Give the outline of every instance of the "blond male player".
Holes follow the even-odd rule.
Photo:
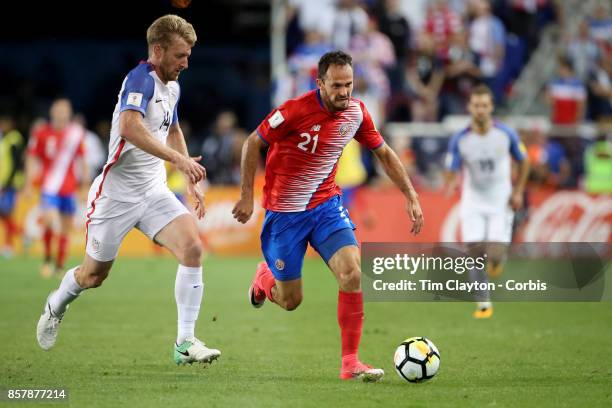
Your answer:
[[[59,326],[68,305],[86,289],[98,287],[107,277],[124,236],[133,228],[137,228],[154,241],[167,248],[179,262],[175,285],[175,295],[178,312],[178,333],[174,350],[174,359],[177,364],[198,362],[209,363],[220,356],[219,350],[208,348],[193,335],[203,293],[202,270],[202,248],[194,217],[167,187],[164,161],[170,162],[191,181],[187,191],[196,199],[195,212],[200,219],[204,214],[203,195],[196,183],[205,177],[205,169],[197,162],[201,157],[189,157],[177,115],[180,88],[177,80],[181,71],[187,68],[191,49],[196,41],[196,34],[191,24],[176,15],[166,15],[154,21],[147,31],[149,58],[128,73],[122,85],[113,115],[108,160],[101,173],[94,181],[89,193],[87,216],[86,255],[82,264],[69,270],[57,290],[48,297],[38,324],[37,335],[39,346],[48,351],[56,342]]]

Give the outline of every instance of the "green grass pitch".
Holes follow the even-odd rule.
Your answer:
[[[19,258],[0,261],[0,387],[15,388],[66,387],[69,391],[69,405],[79,407],[262,407],[343,406],[350,407],[513,406],[555,407],[564,406],[612,406],[612,308],[610,303],[498,303],[493,318],[482,322],[471,319],[472,303],[366,303],[366,317],[361,347],[361,360],[382,367],[387,373],[382,383],[373,384],[339,381],[339,332],[336,321],[337,288],[332,276],[320,260],[306,260],[304,272],[304,302],[295,312],[286,312],[269,303],[257,311],[247,304],[246,294],[257,259],[206,258],[205,263],[205,295],[196,334],[210,345],[222,349],[222,357],[210,367],[173,365],[171,354],[176,328],[176,313],[173,290],[176,264],[169,259],[119,259],[104,286],[84,293],[69,309],[61,328],[58,342],[53,350],[44,353],[36,344],[35,327],[46,295],[59,284],[57,279],[44,280],[38,276],[38,261]],[[441,353],[441,370],[431,382],[409,385],[394,373],[392,358],[396,347],[404,338],[420,335],[433,339]],[[19,407],[42,405],[19,403]],[[10,405],[0,400],[0,407]]]

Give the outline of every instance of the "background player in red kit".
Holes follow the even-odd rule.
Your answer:
[[[40,172],[41,186],[41,202],[43,226],[44,260],[41,273],[44,277],[48,277],[54,272],[60,274],[63,270],[68,243],[68,236],[73,224],[73,217],[76,210],[76,204],[75,193],[79,186],[86,188],[89,183],[88,167],[84,158],[84,129],[79,124],[72,122],[72,105],[67,99],[56,99],[50,107],[50,123],[43,125],[34,132],[28,144],[26,164],[26,194],[31,193],[36,173]],[[53,225],[59,222],[60,227],[57,236],[58,250],[53,271],[52,256]],[[79,169],[75,169],[78,160],[80,164]]]
[[[384,374],[383,370],[361,363],[357,354],[363,326],[363,298],[361,290],[360,254],[357,242],[353,231],[355,227],[342,203],[340,188],[334,182],[338,160],[346,144],[353,138],[372,151],[381,162],[386,173],[405,195],[407,202],[407,211],[413,223],[412,232],[418,234],[423,224],[423,217],[416,193],[399,159],[377,131],[363,102],[350,98],[353,87],[352,57],[344,52],[334,51],[323,55],[318,64],[318,89],[286,102],[269,114],[244,144],[242,156],[242,174],[241,197],[233,211],[234,217],[243,224],[251,217],[253,210],[253,183],[260,150],[268,145],[263,204],[267,211],[261,235],[262,250],[266,261],[259,264],[249,292],[250,303],[255,307],[261,307],[266,298],[287,310],[294,310],[302,301],[301,271],[308,242],[322,256],[339,283],[338,314],[342,343],[342,362],[340,375],[342,379],[358,378],[367,381],[378,381]]]

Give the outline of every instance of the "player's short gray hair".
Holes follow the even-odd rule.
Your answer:
[[[159,44],[165,48],[171,44],[173,35],[177,35],[186,41],[191,47],[195,44],[197,37],[194,29],[192,25],[180,16],[169,14],[155,20],[147,30],[147,42],[150,47],[155,44]]]

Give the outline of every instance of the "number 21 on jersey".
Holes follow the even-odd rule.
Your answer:
[[[318,134],[314,134],[316,135],[312,136],[308,133],[305,132],[300,134],[300,138],[303,139],[297,146],[300,149],[307,152],[310,151],[310,153],[315,153],[318,141]],[[312,140],[313,143],[311,148],[308,146]]]

